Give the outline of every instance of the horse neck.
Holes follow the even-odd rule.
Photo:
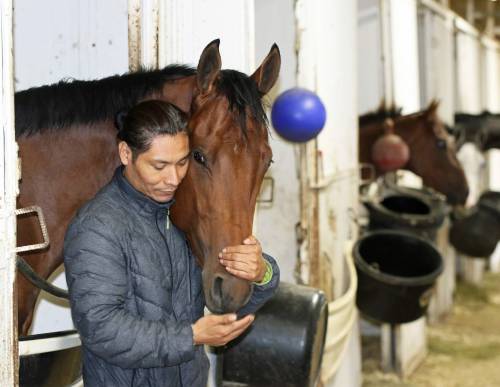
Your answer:
[[[77,126],[66,129],[52,129],[26,137],[18,138],[19,151],[22,162],[22,177],[18,202],[21,207],[36,205],[42,207],[51,243],[49,249],[41,259],[38,253],[28,257],[38,273],[46,278],[62,263],[62,245],[66,228],[79,207],[94,196],[97,191],[108,182],[119,162],[116,147],[116,132],[110,120],[88,126]],[[25,225],[18,234],[19,243],[33,229],[33,225]]]

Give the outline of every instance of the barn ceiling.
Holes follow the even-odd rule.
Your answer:
[[[474,25],[478,30],[487,34],[500,38],[500,0],[441,0],[441,3],[448,3],[450,8]]]

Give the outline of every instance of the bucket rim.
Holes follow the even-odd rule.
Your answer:
[[[413,233],[401,230],[384,229],[382,230],[371,231],[364,234],[356,241],[353,247],[353,256],[356,267],[364,273],[371,277],[382,281],[388,284],[394,285],[417,286],[432,285],[438,276],[443,272],[444,268],[443,260],[442,256],[433,243],[427,239]],[[430,273],[422,276],[412,277],[402,277],[374,270],[361,256],[359,249],[362,243],[369,238],[382,235],[397,235],[420,241],[421,242],[427,244],[439,259],[438,267]]]
[[[369,211],[372,210],[376,211],[381,215],[406,222],[417,228],[436,228],[440,227],[446,217],[446,213],[440,209],[440,205],[433,205],[432,201],[425,198],[418,197],[415,195],[407,195],[404,193],[389,193],[391,194],[384,195],[378,198],[373,198],[363,201],[363,204],[367,207]],[[383,205],[382,201],[388,198],[397,196],[406,196],[410,198],[418,200],[425,204],[429,209],[429,214],[417,214],[400,212],[394,211]]]

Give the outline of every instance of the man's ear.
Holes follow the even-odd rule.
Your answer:
[[[128,165],[132,163],[132,151],[128,145],[125,141],[120,141],[118,145],[119,156],[122,164],[124,165]]]

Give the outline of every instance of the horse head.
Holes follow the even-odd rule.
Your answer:
[[[199,60],[191,104],[191,112],[189,124],[192,158],[189,170],[176,195],[176,203],[172,209],[172,221],[186,233],[193,251],[199,263],[203,265],[203,284],[206,302],[209,309],[215,313],[234,312],[246,303],[251,294],[251,284],[228,273],[218,260],[218,253],[226,246],[239,244],[252,233],[253,217],[257,198],[264,175],[272,160],[272,152],[268,142],[267,118],[261,99],[271,88],[277,80],[280,66],[280,55],[278,47],[274,45],[258,69],[250,77],[233,70],[222,70],[218,39],[205,48]]]
[[[464,204],[468,195],[468,186],[464,171],[456,156],[456,151],[454,142],[442,123],[437,114],[438,103],[433,101],[425,111],[402,117],[396,120],[397,131],[410,146],[410,158],[406,168],[421,177],[425,185],[433,188],[446,195],[449,204]]]

